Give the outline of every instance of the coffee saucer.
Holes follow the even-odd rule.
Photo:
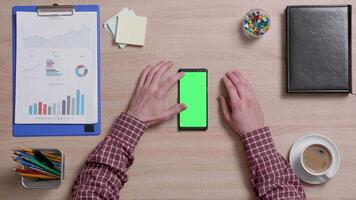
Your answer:
[[[310,184],[321,184],[326,182],[334,177],[339,168],[340,164],[340,158],[341,160],[340,154],[335,144],[328,138],[324,136],[317,134],[311,134],[302,137],[297,140],[292,147],[289,154],[289,158],[290,164],[296,175],[303,181]],[[303,149],[313,144],[320,144],[326,146],[330,151],[332,155],[333,161],[327,174],[321,176],[317,176],[309,174],[304,170],[301,164],[300,159]]]

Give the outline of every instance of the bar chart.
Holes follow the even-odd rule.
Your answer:
[[[57,115],[55,116],[64,115],[73,115],[71,116],[80,115],[84,115],[85,113],[85,96],[83,93],[82,95],[80,90],[76,90],[75,95],[68,95],[64,98],[56,102],[47,103],[42,101],[39,101],[32,104],[28,106],[28,114],[31,115]]]
[[[63,74],[59,72],[54,66],[54,64],[55,64],[53,60],[49,59],[46,62],[46,76],[60,76]]]

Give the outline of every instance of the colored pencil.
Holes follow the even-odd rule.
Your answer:
[[[17,168],[12,169],[17,172],[24,173],[33,173],[42,174],[50,176],[57,178],[60,178],[60,176],[54,174],[38,168],[36,167],[32,167],[26,166],[25,169]]]
[[[57,162],[61,162],[61,156],[58,156],[51,154],[43,152],[41,152],[42,154],[48,158],[50,158],[57,161]]]
[[[49,153],[41,153],[49,159],[53,161],[60,162],[61,162],[61,156],[54,155]],[[34,155],[33,151],[23,151],[31,155]]]
[[[13,149],[14,153],[17,157],[12,157],[15,161],[23,165],[25,168],[13,168],[15,174],[25,177],[44,179],[59,179],[61,176],[61,167],[62,157],[54,154],[50,153],[52,151],[47,151],[37,150],[29,148],[23,148],[17,147],[17,149]]]
[[[28,154],[24,152],[18,150],[14,150],[14,154],[18,156],[20,156],[29,157],[34,159],[34,156]]]
[[[30,169],[25,169],[17,168],[13,168],[13,171],[20,173],[24,173],[35,174],[42,174],[34,170]]]
[[[53,168],[54,168],[54,164],[45,156],[39,151],[37,150],[33,150],[33,152],[35,159],[36,159],[41,162],[47,165],[48,167]]]
[[[29,162],[28,162],[25,160],[19,157],[11,157],[15,160],[14,161],[18,162],[24,166],[29,167],[33,167],[37,168],[37,166]]]
[[[41,169],[37,167],[33,168],[35,167],[29,167],[30,169],[34,169],[32,170],[38,171],[44,174],[57,177],[60,177],[60,175],[57,175],[47,171],[43,169]]]
[[[42,150],[41,151],[40,149],[41,153],[46,154],[49,156],[54,157],[58,159],[62,158],[61,157],[59,154],[58,156],[58,152],[56,153],[53,152],[53,151],[46,149]]]
[[[20,150],[12,150],[14,151],[14,155],[27,157],[31,158],[36,159],[35,157],[24,152]],[[62,169],[61,168],[61,163],[59,162],[52,161],[52,162],[55,167],[56,168]]]
[[[46,171],[42,169],[31,167],[26,167],[35,171],[37,171],[43,174],[51,176],[58,178],[60,178],[60,176],[54,174]]]
[[[60,160],[62,158],[60,156],[56,155],[53,154],[48,152],[48,150],[45,152],[40,152],[43,154],[49,157],[52,157]],[[33,149],[29,148],[23,148],[17,147],[20,149],[24,151],[33,153]]]
[[[34,159],[26,157],[20,157],[26,161],[30,162],[31,163],[36,166],[57,175],[60,176],[60,172],[55,169],[53,169],[49,167]]]
[[[61,161],[62,163],[61,158],[62,157],[54,155],[47,153],[41,153],[45,156],[50,160],[54,162],[58,162],[60,163]],[[34,156],[32,155],[34,155],[33,151],[28,149],[29,148],[24,148],[16,147],[19,148],[15,151],[19,151],[27,154],[28,155]]]
[[[31,169],[38,170],[38,169],[43,171],[47,171],[44,169],[39,169],[39,167],[19,157],[13,158],[14,160],[14,161],[18,162],[24,166]],[[60,174],[56,174],[58,173],[52,175],[56,176],[60,176]],[[46,172],[49,173],[51,174],[51,172]]]
[[[35,159],[35,157],[24,152],[20,150],[13,150],[15,155],[19,156],[23,156]],[[52,162],[55,167],[54,168],[59,170],[60,172],[61,167],[61,163],[56,162]]]
[[[57,179],[57,178],[45,175],[37,174],[21,173],[16,172],[16,174],[24,177],[36,178],[43,179]]]

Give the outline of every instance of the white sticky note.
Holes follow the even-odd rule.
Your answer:
[[[117,29],[116,38],[116,42],[119,43],[129,44],[134,45],[143,46],[145,42],[146,29],[147,21],[147,17],[135,16],[120,16],[122,15],[118,16],[118,23],[117,27],[121,27]]]
[[[107,25],[105,22],[104,27],[108,33],[109,33],[111,37],[115,37],[112,32],[109,28],[108,23]]]
[[[116,37],[117,27],[118,29],[117,24],[118,16],[121,15],[126,15],[135,16],[135,12],[132,10],[127,9],[129,8],[123,8],[118,14],[114,16],[104,23],[104,27],[114,40],[115,40]],[[124,48],[126,45],[127,44],[118,43],[118,45],[120,48]]]

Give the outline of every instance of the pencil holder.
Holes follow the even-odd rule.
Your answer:
[[[23,187],[30,189],[54,189],[59,188],[64,178],[65,166],[65,157],[63,152],[57,149],[35,149],[43,152],[50,151],[51,153],[55,155],[60,156],[61,160],[60,168],[61,174],[59,179],[49,180],[34,179],[32,178],[22,177],[22,183]]]

